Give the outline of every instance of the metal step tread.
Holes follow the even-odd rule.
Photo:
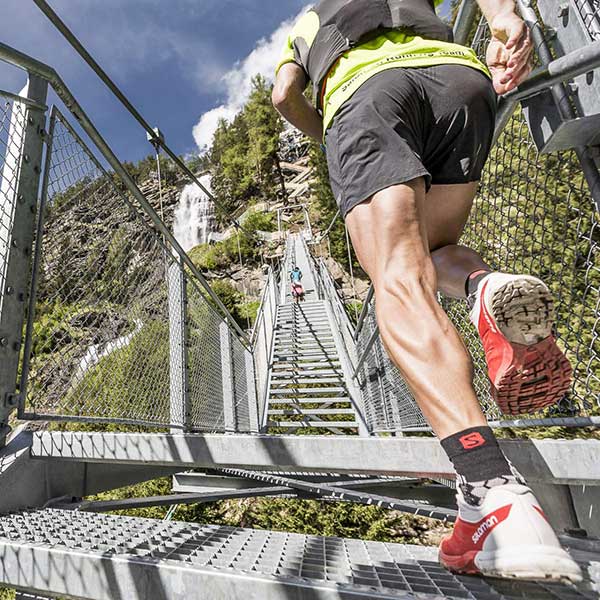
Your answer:
[[[254,597],[274,600],[307,597],[331,600],[342,598],[370,598],[416,600],[462,599],[467,600],[513,600],[527,598],[539,600],[582,600],[595,597],[588,590],[599,576],[597,567],[600,555],[581,552],[573,552],[587,575],[587,581],[578,590],[567,585],[522,583],[453,575],[437,564],[437,548],[217,526],[48,509],[0,517],[0,547],[5,548],[0,567],[0,576],[3,583],[30,587],[40,593],[94,598],[99,590],[104,590],[103,598],[137,600],[157,597],[196,600],[205,597],[234,598]]]
[[[318,393],[319,394],[329,394],[327,393],[335,394],[344,393],[347,391],[345,387],[324,387],[320,388],[290,388],[270,389],[270,395],[302,394],[302,395]]]
[[[313,343],[308,343],[301,341],[287,341],[275,340],[275,347],[276,351],[299,349],[306,351],[309,350],[321,350],[325,351],[330,350],[336,350],[336,346],[334,342],[321,343],[317,344]]]
[[[279,329],[276,333],[276,337],[308,337],[318,335],[332,335],[331,328],[327,327],[328,328],[316,329],[311,328],[301,329]]]
[[[307,368],[330,367],[334,368],[335,370],[339,370],[341,368],[341,364],[339,360],[332,361],[324,360],[322,361],[318,361],[297,363],[291,362],[274,363],[273,366],[274,369],[283,370],[290,370],[300,368]]]
[[[359,424],[355,421],[332,421],[302,419],[304,420],[292,421],[267,421],[267,427],[276,428],[309,428],[307,427],[316,428],[334,428],[338,429],[349,428],[357,428]]]
[[[338,377],[324,378],[320,377],[314,378],[308,378],[304,377],[300,378],[293,377],[283,378],[272,378],[271,381],[272,385],[282,386],[293,385],[297,386],[300,385],[312,385],[321,383],[324,384],[339,384],[343,383],[343,377]]]
[[[282,329],[276,330],[276,338],[313,337],[323,335],[333,336],[332,331],[330,327],[319,329],[320,328],[295,329]]]
[[[269,409],[267,414],[272,415],[301,416],[302,415],[343,415],[341,414],[351,415],[355,414],[354,408],[317,408],[315,409],[303,408],[297,410],[291,409]]]
[[[324,376],[337,375],[342,376],[342,373],[340,369],[314,369],[314,370],[299,368],[294,369],[290,369],[273,371],[272,375],[272,379],[284,379],[302,377],[316,377],[318,378]]]
[[[316,397],[304,398],[282,397],[269,397],[270,404],[313,404],[350,403],[351,401],[350,397],[346,396],[332,397]]]
[[[324,359],[339,358],[336,348],[319,348],[320,352],[317,354],[317,348],[314,348],[301,350],[301,347],[296,346],[296,347],[291,346],[289,347],[280,347],[275,349],[274,358],[281,356],[287,357],[300,356],[307,356],[312,359],[314,356],[318,356]]]

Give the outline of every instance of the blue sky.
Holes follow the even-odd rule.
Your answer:
[[[217,117],[231,115],[244,100],[250,77],[256,71],[270,73],[290,22],[310,3],[306,0],[49,0],[53,7],[151,124],[160,126],[172,148],[182,154],[198,152],[198,144],[206,141]],[[104,88],[102,84],[51,25],[31,0],[0,0],[0,41],[55,67],[121,159],[135,161],[152,151],[141,129]],[[21,71],[0,64],[0,89],[17,92],[26,80]],[[194,129],[203,116],[201,126]]]

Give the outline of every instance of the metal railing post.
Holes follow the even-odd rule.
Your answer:
[[[246,371],[247,393],[250,427],[251,431],[258,432],[260,428],[258,409],[257,382],[255,371],[255,363],[253,355],[250,351],[244,349]]]
[[[190,423],[190,404],[188,378],[188,346],[187,323],[187,284],[183,264],[178,261],[170,264],[168,268],[168,294],[170,361],[169,377],[170,381],[170,424],[188,431]]]
[[[230,328],[226,322],[221,322],[220,327],[221,357],[222,383],[223,387],[223,404],[224,428],[226,432],[235,432],[237,428],[236,425],[236,415],[233,360]]]
[[[455,43],[463,45],[466,45],[478,11],[478,6],[475,0],[462,0],[457,17],[455,22],[453,31]]]
[[[30,73],[27,84],[20,95],[25,100],[21,103],[16,99],[12,107],[7,149],[2,172],[0,196],[4,204],[0,213],[1,227],[8,232],[6,237],[0,236],[0,326],[0,447],[9,431],[8,424],[9,415],[17,408],[20,401],[16,389],[26,305],[29,293],[29,277],[36,217],[38,195],[41,177],[46,115],[47,81]]]

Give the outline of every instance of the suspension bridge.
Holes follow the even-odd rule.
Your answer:
[[[537,415],[502,416],[491,400],[482,350],[463,302],[439,298],[473,354],[475,387],[492,426],[513,436],[500,442],[505,453],[529,481],[561,539],[583,569],[586,579],[577,587],[557,583],[504,581],[451,575],[438,564],[435,548],[128,517],[114,511],[255,497],[317,498],[374,505],[451,522],[456,518],[454,472],[380,340],[370,291],[356,320],[352,318],[325,260],[328,230],[316,236],[308,229],[287,233],[283,258],[268,269],[254,329],[242,331],[53,67],[0,43],[0,60],[28,74],[24,90],[0,90],[0,536],[0,584],[17,590],[17,599],[80,598],[99,600],[342,598],[587,599],[600,597],[600,442],[595,429],[600,423],[599,319],[600,291],[599,245],[600,13],[592,0],[517,2],[536,43],[538,67],[529,81],[501,101],[495,145],[465,237],[496,269],[544,273],[556,296],[559,339],[575,370],[573,387],[558,406]],[[188,182],[200,183],[42,0],[34,0],[146,131],[157,152],[170,156]],[[464,0],[455,25],[455,38],[483,52],[490,35],[484,21],[477,21],[475,2]],[[160,477],[172,477],[171,495],[117,500],[93,500],[96,494]],[[303,270],[304,302],[292,301],[288,277],[294,264]],[[57,103],[48,107],[50,89]]]

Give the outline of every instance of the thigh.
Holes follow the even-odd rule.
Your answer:
[[[429,257],[424,208],[425,200],[425,183],[423,178],[417,178],[407,183],[387,188],[375,194],[368,200],[354,207],[347,215],[346,222],[355,251],[361,265],[376,286],[389,271],[391,265],[407,265],[422,261]]]
[[[473,201],[478,187],[478,181],[473,183],[446,185],[432,185],[426,197],[424,205],[424,217],[426,225],[429,248],[432,252],[444,246],[457,244],[463,232],[472,208]]]

